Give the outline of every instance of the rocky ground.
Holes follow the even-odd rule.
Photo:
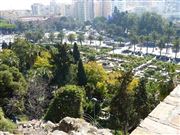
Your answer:
[[[49,121],[47,122],[37,120],[33,120],[31,121],[18,123],[18,126],[17,135],[112,135],[111,131],[108,129],[98,129],[85,121],[85,120],[77,118],[76,119],[74,118],[66,117],[57,124],[55,124]],[[0,130],[0,135],[14,135],[6,132],[1,132]]]

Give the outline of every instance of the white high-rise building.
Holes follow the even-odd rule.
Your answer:
[[[43,11],[44,13],[44,5],[38,3],[34,3],[31,7],[32,11],[32,15],[35,16],[39,16],[44,15]]]
[[[85,1],[83,0],[75,0],[73,4],[74,6],[74,16],[77,20],[81,21],[85,21],[85,14],[86,16],[85,10],[86,12],[85,7]]]
[[[85,0],[85,11],[86,9],[85,14],[85,21],[89,20],[93,20],[94,18],[94,0]]]
[[[74,11],[75,15],[74,15],[76,19],[80,20],[81,21],[86,21],[90,20],[89,21],[94,19],[94,0],[75,0],[74,3]]]

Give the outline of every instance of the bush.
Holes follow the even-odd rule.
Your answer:
[[[83,108],[84,94],[83,89],[80,88],[80,87],[73,85],[67,85],[63,87],[62,87],[56,91],[55,96],[46,114],[44,119],[47,120],[49,120],[53,122],[58,122],[65,117],[68,117],[66,116],[77,118],[82,117],[83,113]]]
[[[14,67],[9,67],[6,65],[1,65],[0,68],[0,105],[3,109],[6,114],[6,116],[9,116],[13,114],[16,115],[22,114],[22,113],[24,109],[24,104],[23,100],[25,95],[27,91],[27,84],[25,79],[22,74],[23,73],[20,73],[18,69]]]
[[[12,132],[17,128],[15,124],[8,119],[4,118],[4,114],[1,108],[0,109],[0,131],[7,131]]]

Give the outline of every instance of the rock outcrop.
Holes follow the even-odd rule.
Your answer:
[[[62,119],[58,124],[55,124],[49,121],[47,122],[36,120],[29,121],[27,122],[22,122],[18,124],[18,129],[16,132],[21,135],[21,134],[24,135],[112,135],[111,131],[108,129],[99,129],[95,127],[89,123],[82,119],[66,117],[67,118]],[[0,132],[0,135],[13,135],[6,132]]]

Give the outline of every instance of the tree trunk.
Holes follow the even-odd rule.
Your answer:
[[[62,42],[62,38],[60,40],[62,45],[63,40]]]
[[[156,46],[155,42],[154,40],[154,44],[152,52],[154,52],[154,50]]]
[[[177,57],[177,53],[178,51],[176,47],[175,56],[175,60]]]
[[[147,45],[146,52],[148,55],[148,47]]]
[[[168,52],[168,44],[167,42],[166,51],[166,55]]]
[[[160,51],[160,55],[161,57],[162,50],[161,48]]]
[[[82,49],[82,41],[80,41],[81,47]]]
[[[123,135],[127,135],[127,124],[123,126]]]
[[[143,43],[141,43],[140,50],[142,52]]]
[[[153,48],[152,52],[154,52],[155,46],[153,46]]]
[[[113,55],[114,53],[115,46],[113,44]]]

